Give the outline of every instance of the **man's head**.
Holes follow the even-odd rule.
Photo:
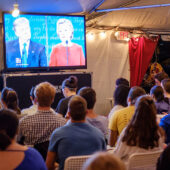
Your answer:
[[[157,74],[154,76],[155,81],[155,85],[161,86],[161,82],[163,79],[167,79],[168,77],[168,76],[165,72],[161,72]]]
[[[74,32],[73,26],[70,20],[66,19],[62,18],[64,19],[59,19],[57,23],[57,34],[61,40],[62,42],[71,41],[73,37],[73,30]]]
[[[129,86],[129,81],[127,79],[123,78],[118,78],[116,81],[116,87],[120,85],[124,85]]]
[[[169,95],[170,95],[170,79],[165,79],[161,81],[161,85],[163,89],[165,94],[167,94],[164,96]]]
[[[39,84],[35,87],[34,94],[37,100],[38,105],[41,107],[50,107],[54,100],[54,99],[56,92],[56,88],[51,84],[47,82],[44,82]]]
[[[80,89],[78,93],[78,95],[79,95],[85,99],[87,103],[87,109],[93,109],[96,101],[96,93],[92,88],[88,87],[84,87]]]
[[[30,27],[29,23],[28,19],[27,19],[23,17],[19,18],[18,18],[14,21],[13,26],[16,36],[20,39],[18,40],[23,41],[21,42],[26,43],[29,39],[30,41],[31,35]]]
[[[83,98],[80,96],[76,95],[72,97],[69,102],[68,107],[68,111],[71,118],[71,120],[76,121],[81,121],[85,120],[87,109],[87,104],[84,98]]]
[[[146,94],[145,90],[143,88],[136,86],[135,86],[131,88],[128,95],[128,103],[130,103],[130,105],[134,105],[138,97]]]

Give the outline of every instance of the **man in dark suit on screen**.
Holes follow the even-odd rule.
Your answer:
[[[13,24],[15,33],[18,38],[18,39],[11,41],[7,42],[6,45],[6,66],[9,68],[15,68],[22,67],[20,68],[35,67],[46,67],[47,65],[47,57],[45,53],[45,46],[41,44],[31,41],[31,34],[30,27],[28,19],[27,19],[23,17],[16,19]]]

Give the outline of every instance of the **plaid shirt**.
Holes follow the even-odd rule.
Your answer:
[[[18,136],[19,138],[24,137],[24,143],[28,145],[33,145],[39,143],[46,142],[44,141],[49,141],[50,137],[52,133],[55,129],[64,125],[65,125],[66,121],[65,119],[53,111],[49,110],[51,111],[37,111],[37,113],[36,114],[24,117],[20,120],[19,127],[19,132]]]

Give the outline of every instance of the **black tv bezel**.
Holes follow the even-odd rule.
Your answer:
[[[43,67],[36,67],[18,68],[8,68],[6,64],[6,50],[5,35],[4,14],[10,14],[12,15],[10,11],[3,11],[2,14],[2,20],[3,24],[2,28],[3,40],[3,52],[4,68],[3,72],[35,72],[44,72],[48,71],[49,72],[69,70],[74,70],[81,69],[79,70],[87,69],[87,57],[86,40],[86,24],[85,15],[73,15],[65,14],[43,13],[34,13],[24,12],[20,12],[21,15],[36,15],[57,16],[66,16],[79,17],[83,17],[84,19],[84,30],[85,48],[85,65],[81,66],[80,65],[76,66],[59,66],[49,67],[51,66]]]

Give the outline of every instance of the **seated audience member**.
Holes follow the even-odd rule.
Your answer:
[[[119,87],[117,86],[122,85],[129,86],[129,81],[127,79],[123,78],[118,78],[116,81],[116,87]]]
[[[111,117],[114,113],[114,112],[124,108],[125,107],[127,107],[127,100],[128,94],[130,89],[129,86],[124,85],[121,85],[117,86],[117,87],[114,92],[113,98],[114,102],[114,106],[110,112],[108,116],[109,120]]]
[[[64,162],[67,157],[72,156],[87,155],[92,154],[97,151],[99,151],[106,150],[106,146],[103,134],[96,128],[86,123],[85,124],[85,119],[87,111],[87,104],[85,100],[80,96],[77,95],[73,96],[69,102],[68,109],[68,115],[69,115],[71,119],[71,123],[68,124],[62,127],[55,130],[52,135],[50,140],[48,152],[46,162],[48,169],[53,169],[54,167],[55,161],[58,160],[59,162],[59,170],[63,170],[64,168]]]
[[[28,108],[22,110],[21,113],[21,114],[26,115],[32,115],[36,113],[37,111],[37,106],[34,94],[35,87],[32,87],[30,93],[30,99],[32,103],[32,104],[33,105]]]
[[[70,78],[65,79],[62,83],[62,91],[65,98],[61,99],[58,104],[56,110],[56,112],[62,114],[63,116],[64,118],[67,112],[68,107],[68,103],[70,99],[73,95],[76,95],[77,85],[78,80],[77,77],[73,76],[68,77]]]
[[[104,135],[106,140],[107,137],[108,121],[108,119],[104,116],[102,116],[95,113],[93,109],[96,101],[96,93],[92,88],[88,87],[84,87],[79,90],[78,95],[79,95],[85,99],[87,103],[87,108],[86,121],[97,128],[101,130],[101,131]]]
[[[169,106],[168,115],[164,116],[160,121],[160,125],[165,131],[167,137],[166,139],[166,143],[170,143],[170,106]],[[170,79],[166,79],[162,80],[161,84],[164,91],[164,95],[167,99],[169,101],[169,105],[170,105]]]
[[[112,154],[111,154],[107,152],[97,152],[96,154],[92,155],[93,156],[89,158],[85,163],[82,170],[126,170],[124,163],[117,157]]]
[[[54,130],[59,127],[64,125],[66,121],[63,117],[59,116],[58,114],[51,110],[51,104],[53,103],[56,91],[55,87],[49,83],[47,82],[43,82],[36,86],[35,91],[34,89],[34,94],[37,101],[38,109],[36,113],[36,114],[23,117],[20,121],[19,128],[19,138],[22,139],[24,138],[24,143],[28,145],[32,145],[36,148],[38,147],[37,145],[46,147],[46,151],[42,152],[43,157],[45,158],[48,147],[48,143],[51,135]]]
[[[114,151],[114,154],[118,156],[118,157],[126,162],[133,153],[143,153],[155,151],[162,151],[164,146],[164,134],[162,129],[157,125],[156,118],[156,108],[153,100],[150,96],[146,95],[142,96],[137,99],[135,113],[127,127],[123,130],[118,140],[116,147]]]
[[[15,138],[17,133],[19,121],[17,116],[15,112],[11,110],[5,109],[1,109],[0,112],[0,169],[3,170],[13,170],[11,169],[20,170],[45,170],[47,169],[45,164],[41,156],[35,149],[24,146],[17,144]]]
[[[154,76],[155,81],[155,85],[161,86],[161,81],[168,78],[168,76],[165,72],[161,72],[157,74]]]
[[[159,158],[157,163],[157,167],[156,170],[169,170],[170,168],[170,144],[169,144],[162,153]]]
[[[150,93],[150,94],[154,100],[158,114],[162,114],[166,113],[164,114],[168,113],[168,108],[170,112],[170,104],[169,104],[167,99],[165,98],[164,97],[164,93],[162,87],[160,86],[155,85],[155,86],[151,88]]]
[[[109,144],[110,146],[114,146],[117,140],[117,138],[120,134],[122,130],[126,127],[129,122],[134,114],[135,110],[135,106],[134,106],[136,101],[139,96],[146,94],[143,88],[136,86],[134,87],[132,87],[129,92],[127,102],[128,100],[128,107],[125,108],[117,111],[114,113],[109,121],[109,128],[110,132],[109,137]]]
[[[16,111],[17,115],[20,115],[21,113],[20,109],[18,105],[18,97],[16,91],[13,90],[13,89],[6,87],[2,90],[1,97],[1,99],[2,107],[8,109],[6,108],[11,109],[15,111]]]

